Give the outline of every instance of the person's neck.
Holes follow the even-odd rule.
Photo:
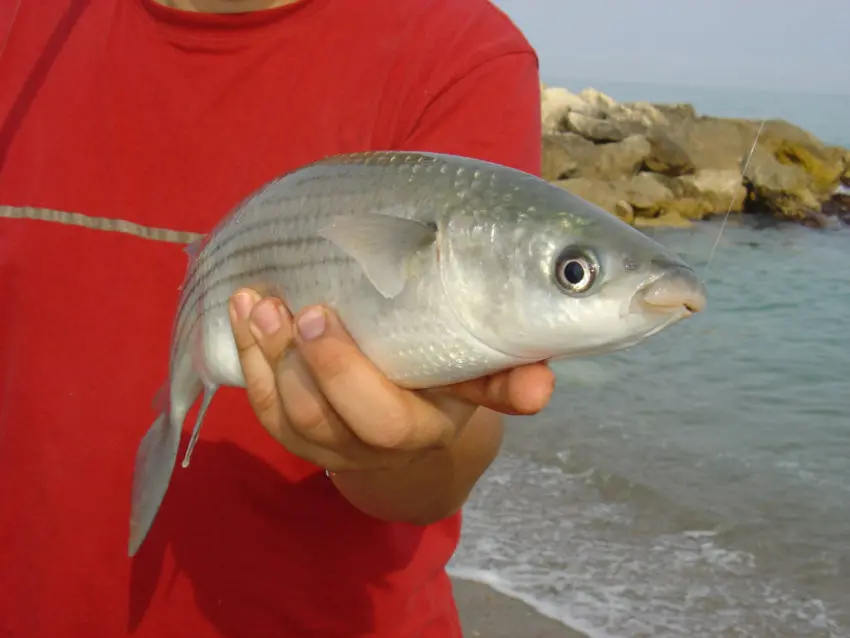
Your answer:
[[[153,0],[166,7],[182,10],[207,13],[243,13],[274,8],[289,4],[293,4],[304,0]]]

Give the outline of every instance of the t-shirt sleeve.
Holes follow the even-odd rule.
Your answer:
[[[491,5],[467,22],[466,26],[441,53],[439,63],[430,69],[420,93],[421,101],[415,112],[417,116],[400,143],[404,149],[458,154],[504,164],[539,176],[541,171],[541,132],[540,83],[537,55],[520,32],[504,15]]]

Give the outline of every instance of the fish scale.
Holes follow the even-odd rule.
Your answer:
[[[141,441],[134,469],[129,551],[133,556],[146,536],[169,486],[186,414],[200,396],[201,402],[182,466],[187,467],[205,415],[219,386],[245,387],[228,314],[228,301],[237,289],[250,286],[262,294],[283,297],[292,313],[315,303],[334,308],[363,353],[393,382],[410,389],[435,387],[475,378],[533,361],[609,352],[632,345],[686,316],[704,303],[705,291],[689,267],[662,246],[606,212],[553,185],[521,171],[474,159],[433,153],[377,152],[330,157],[275,179],[242,202],[205,237],[188,249],[190,256],[173,324],[168,377],[157,406],[159,415]],[[580,291],[571,279],[578,271],[590,283]]]

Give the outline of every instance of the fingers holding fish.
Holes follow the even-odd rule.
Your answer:
[[[334,312],[318,307],[305,309],[293,320],[280,300],[260,298],[255,291],[240,291],[233,299],[234,333],[241,358],[249,399],[262,425],[293,454],[333,470],[397,467],[430,450],[447,447],[455,440],[478,407],[482,405],[509,414],[530,414],[540,410],[547,403],[555,381],[551,371],[543,364],[529,365],[443,389],[415,392],[401,389],[388,380],[359,349]]]
[[[289,351],[281,358],[271,363],[277,374],[277,385],[285,417],[275,424],[264,424],[276,439],[294,454],[315,464],[333,471],[340,471],[352,469],[396,467],[407,462],[410,455],[391,454],[363,443],[330,405],[317,384],[313,374],[298,351]]]
[[[283,352],[292,342],[291,320],[283,304],[276,304],[271,300],[262,300],[254,290],[239,290],[231,299],[230,313],[231,325],[245,381],[246,389],[250,403],[262,423],[274,423],[281,420],[282,411],[275,373],[257,339],[257,335],[261,336],[269,352]]]
[[[246,289],[236,293],[232,299],[231,316],[233,332],[243,371],[249,401],[259,421],[271,436],[295,455],[319,466],[335,471],[397,467],[410,461],[416,454],[378,448],[361,441],[328,401],[316,380],[316,372],[305,362],[302,352],[295,348],[298,342],[303,342],[305,333],[312,339],[309,326],[303,325],[297,341],[291,316],[281,300],[272,298],[261,298],[256,291]],[[333,349],[324,353],[325,370],[330,378],[350,365],[351,349],[336,353]],[[354,401],[357,395],[352,394],[347,400]]]
[[[357,438],[370,447],[389,452],[417,452],[449,446],[477,408],[475,404],[458,397],[445,394],[435,401],[429,394],[405,390],[392,383],[362,352],[334,312],[327,309],[311,308],[296,316],[296,342],[299,353],[310,370],[321,393]]]
[[[274,438],[289,448],[300,448],[307,444],[323,447],[340,446],[346,439],[355,439],[322,396],[311,374],[293,348],[295,331],[290,313],[281,300],[274,298],[261,298],[255,290],[244,289],[237,292],[232,299],[231,317],[234,336],[242,367],[249,401],[259,420]]]
[[[443,391],[504,414],[521,415],[533,415],[545,408],[551,398],[555,385],[555,376],[551,369],[543,362],[521,366],[483,378],[476,379],[446,387]]]

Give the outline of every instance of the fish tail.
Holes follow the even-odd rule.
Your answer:
[[[172,422],[169,409],[160,413],[143,438],[137,451],[133,477],[129,541],[128,549],[129,556],[135,555],[148,533],[163,500],[171,479],[180,441],[181,426]]]
[[[169,486],[175,465],[185,416],[198,397],[203,387],[200,377],[194,367],[190,356],[182,352],[173,371],[174,375],[163,391],[158,392],[156,409],[160,413],[139,444],[134,467],[131,504],[130,531],[128,550],[130,557],[135,555],[148,533],[156,517]]]
[[[219,386],[209,378],[204,359],[200,331],[194,331],[187,340],[187,346],[178,350],[172,381],[159,390],[154,401],[154,407],[159,415],[143,438],[137,451],[133,477],[129,543],[128,550],[130,556],[134,556],[148,534],[167,492],[176,463],[183,425],[186,414],[203,391],[203,396],[182,464],[184,468],[188,467],[199,436],[205,415]]]

